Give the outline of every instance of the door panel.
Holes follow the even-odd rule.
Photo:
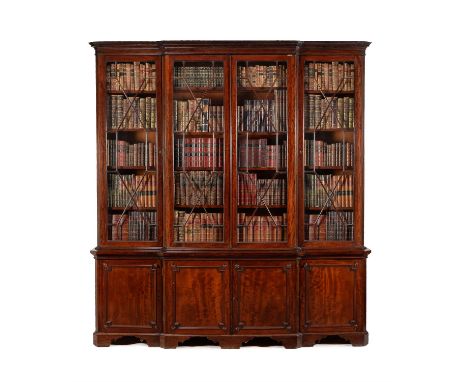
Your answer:
[[[294,321],[295,281],[296,268],[294,261],[242,261],[234,263],[233,274],[233,291],[234,333],[239,334],[252,332],[261,333],[290,333],[294,331],[295,325]]]
[[[230,325],[229,302],[229,282],[228,263],[224,261],[169,261],[165,263],[166,285],[166,331],[170,333],[228,334]]]
[[[115,332],[137,331],[142,332],[159,332],[161,328],[159,315],[161,306],[160,299],[160,261],[148,260],[101,260],[97,262],[98,282],[97,301],[98,319],[98,327],[100,331]]]
[[[301,267],[301,329],[306,332],[329,331],[354,331],[363,326],[364,293],[363,284],[365,276],[365,264],[363,260],[311,260],[303,263]]]

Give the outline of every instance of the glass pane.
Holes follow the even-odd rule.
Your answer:
[[[156,110],[156,62],[112,62],[107,64],[107,144],[106,151],[107,155],[108,235],[108,240],[135,241],[157,241],[157,139],[156,130],[158,125]]]
[[[354,118],[354,64],[350,62],[306,62],[304,69],[305,77],[304,90],[304,175],[305,241],[342,240],[353,240],[354,230],[353,190],[354,178],[354,145],[355,141]]]
[[[173,95],[174,179],[174,241],[182,243],[193,242],[224,242],[224,80],[224,67],[222,62],[211,61],[207,62],[179,61],[174,63]]]
[[[237,192],[237,242],[287,242],[287,119],[287,63],[282,61],[268,62],[243,61],[238,63],[237,70]]]

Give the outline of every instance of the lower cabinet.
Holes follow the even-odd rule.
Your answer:
[[[321,258],[276,260],[272,259],[223,259],[219,260],[155,259],[96,259],[97,286],[96,295],[97,329],[94,335],[94,343],[98,346],[107,346],[123,338],[131,338],[137,341],[144,341],[153,346],[174,347],[192,337],[205,337],[218,343],[223,347],[237,347],[255,337],[272,337],[287,347],[310,346],[337,336],[355,345],[367,345],[367,333],[365,327],[365,296],[366,260],[362,258],[337,259]]]
[[[229,334],[230,328],[230,286],[229,265],[228,261],[165,261],[165,290],[166,332],[176,334]]]
[[[235,334],[273,334],[282,333],[289,334],[296,331],[295,319],[296,281],[296,264],[294,260],[288,261],[269,261],[237,261],[233,263],[233,314],[234,320],[233,325]]]
[[[325,332],[329,333],[358,332],[365,330],[365,260],[357,259],[355,260],[308,260],[301,262],[300,278],[301,294],[301,332],[306,333],[316,333]]]
[[[99,333],[158,333],[162,330],[161,319],[161,264],[159,260],[96,260],[97,288],[96,294],[97,302],[97,328]]]

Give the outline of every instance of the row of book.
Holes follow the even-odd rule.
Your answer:
[[[338,212],[334,211],[330,211],[326,214],[305,214],[305,240],[309,241],[324,240],[353,240],[354,231],[353,212],[347,211],[342,211]]]
[[[257,174],[255,173],[242,173],[238,175],[238,203],[243,206],[250,206],[265,205],[269,206],[273,205],[278,206],[285,206],[287,201],[287,185],[285,179],[258,179]]]
[[[107,166],[114,167],[146,166],[151,167],[155,166],[155,144],[151,142],[146,143],[140,142],[133,143],[122,140],[108,139],[107,142]]]
[[[174,68],[174,85],[176,88],[195,87],[224,87],[224,70],[223,66],[217,65],[195,66],[184,66],[176,65]]]
[[[152,241],[157,240],[157,213],[154,211],[146,211],[142,212],[138,211],[131,211],[127,214],[110,214],[111,227],[109,240],[135,241]]]
[[[287,72],[286,65],[282,64],[276,65],[238,65],[238,84],[243,87],[281,87],[286,86]]]
[[[335,207],[353,207],[353,178],[351,174],[335,175],[329,174],[325,175],[305,174],[305,183],[304,202],[306,207],[310,208],[319,207],[319,208],[326,207],[334,208]]]
[[[237,219],[238,223],[238,242],[278,242],[287,240],[287,214],[285,213],[280,215],[264,216],[254,216],[244,213],[238,213]]]
[[[305,129],[313,130],[320,129],[354,129],[354,97],[328,97],[324,98],[320,95],[314,95],[308,94],[305,98]]]
[[[138,175],[132,174],[126,174],[122,175],[116,174],[108,174],[108,207],[127,208],[150,207],[156,207],[157,203],[156,195],[157,193],[157,180],[155,174]]]
[[[109,98],[109,117],[110,123],[109,128],[113,130],[120,129],[155,129],[157,121],[156,106],[156,99],[152,97],[126,97],[122,95],[111,95]]]
[[[237,117],[238,131],[259,132],[285,132],[287,129],[287,105],[286,90],[274,90],[274,99],[266,99],[244,100],[242,105],[237,106]]]
[[[222,132],[224,123],[224,106],[220,105],[210,105],[210,99],[202,98],[195,98],[197,99],[185,100],[174,100],[174,131],[181,132]]]
[[[305,70],[304,74],[305,78],[305,88],[308,90],[336,91],[336,90],[345,91],[354,91],[354,63],[332,61],[334,62],[310,62],[305,64]]]
[[[328,144],[327,142],[319,140],[312,140],[306,139],[304,143],[305,149],[304,157],[305,161],[304,165],[312,167],[331,166],[341,166],[352,167],[354,155],[354,144],[346,142],[344,143],[340,142]]]
[[[107,64],[107,89],[113,91],[136,91],[140,90],[149,91],[156,91],[156,64],[151,62],[115,62]]]
[[[223,235],[224,227],[223,225],[224,213],[206,213],[194,212],[190,213],[176,210],[174,217],[174,240],[177,242],[219,242],[223,241]]]
[[[175,202],[176,206],[203,206],[210,205],[223,206],[223,174],[219,172],[201,171],[189,171],[182,173],[175,173]]]
[[[251,168],[260,167],[269,167],[282,169],[286,167],[287,161],[287,141],[284,141],[280,144],[268,144],[268,138],[252,139],[240,138],[238,145],[238,163],[239,167],[243,168],[247,167]]]
[[[199,138],[188,137],[184,138],[176,138],[174,145],[174,166],[177,168],[188,167],[192,168],[221,167],[223,166],[223,157],[224,151],[222,138],[201,137]]]

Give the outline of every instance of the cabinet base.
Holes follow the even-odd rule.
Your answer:
[[[100,347],[107,347],[113,344],[123,344],[146,343],[150,347],[155,347],[160,346],[160,334],[142,333],[103,333],[95,332],[93,335],[93,342],[95,346]]]
[[[95,332],[93,335],[93,342],[96,347],[107,347],[112,344],[119,345],[139,343],[145,343],[150,347],[161,347],[167,349],[174,349],[192,340],[203,339],[206,343],[210,343],[223,349],[238,349],[242,346],[265,346],[280,345],[287,349],[294,349],[302,347],[309,347],[318,344],[350,344],[353,346],[366,346],[368,343],[368,332],[334,333],[313,333],[285,335],[209,335],[205,336],[201,335],[184,335],[162,334],[136,333],[101,333]],[[190,346],[196,346],[196,342]]]
[[[366,330],[365,332],[325,333],[304,333],[302,336],[302,346],[313,346],[317,344],[341,344],[348,343],[354,346],[366,346],[368,343],[368,333]]]

